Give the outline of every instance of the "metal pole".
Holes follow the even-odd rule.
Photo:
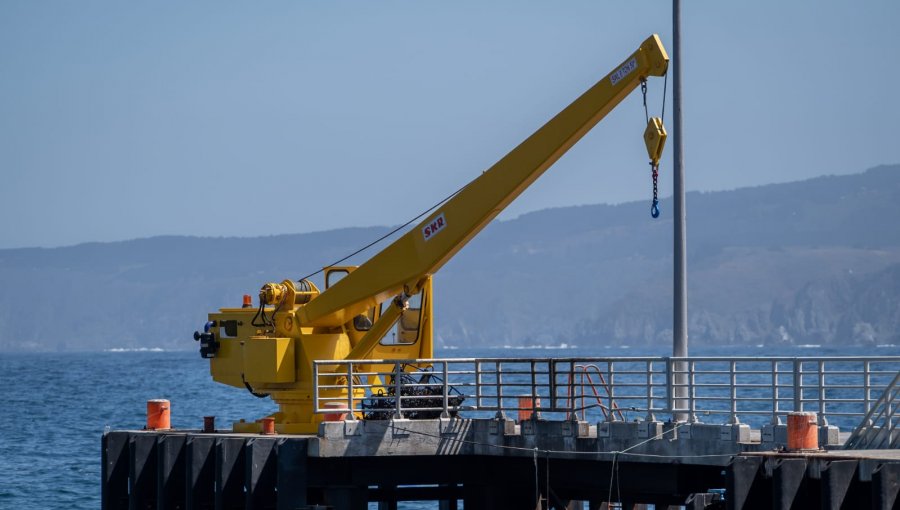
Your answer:
[[[674,304],[673,357],[688,357],[687,310],[686,242],[686,221],[683,155],[682,88],[681,14],[681,0],[673,0],[673,102],[674,118],[673,133],[674,155],[673,167],[674,237]],[[683,384],[683,375],[678,375],[681,385],[676,386],[676,396],[679,400],[677,407],[684,409],[683,401],[686,388]],[[686,415],[679,413],[675,420],[681,421],[687,419]]]

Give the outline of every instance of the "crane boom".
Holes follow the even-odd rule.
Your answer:
[[[411,295],[417,292],[425,277],[437,271],[506,207],[615,107],[648,76],[664,76],[668,65],[668,57],[658,35],[654,34],[644,41],[639,48],[611,72],[418,225],[298,311],[299,323],[312,326],[337,325],[401,292]]]

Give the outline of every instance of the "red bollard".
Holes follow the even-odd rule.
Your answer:
[[[788,450],[796,451],[801,450],[819,450],[818,435],[817,416],[815,412],[790,412],[787,417],[787,429],[788,437],[787,446]]]
[[[147,411],[146,430],[163,430],[170,429],[170,404],[169,400],[161,399],[153,399],[147,401]]]

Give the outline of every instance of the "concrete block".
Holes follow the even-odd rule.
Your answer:
[[[567,438],[582,437],[587,435],[589,430],[589,426],[587,422],[578,422],[569,420],[559,421],[538,420],[537,422],[533,422],[534,434],[544,437],[555,438]]]
[[[719,439],[723,441],[732,441],[733,432],[731,426],[732,425],[721,425],[720,430]]]
[[[786,445],[787,439],[787,426],[782,424],[775,425],[771,424],[767,425],[764,425],[761,431],[761,443],[773,446],[774,447]]]
[[[663,422],[657,421],[643,421],[638,424],[638,437],[642,439],[656,438],[661,440],[663,431]]]
[[[836,426],[828,425],[828,426],[819,426],[819,443],[820,447],[839,445],[841,445],[840,434],[839,428]]]
[[[395,419],[397,418],[391,420],[390,425],[390,435],[394,438],[408,438],[410,435],[410,430],[414,423],[412,420],[406,419]],[[424,419],[415,424],[418,425],[425,423]]]
[[[585,421],[580,421],[572,423],[575,428],[575,437],[583,438],[591,436],[591,427],[589,423]]]
[[[521,435],[525,436],[526,435],[534,435],[536,432],[536,425],[534,420],[523,420],[520,424]]]
[[[606,422],[600,422],[597,426],[597,437],[602,438],[609,438],[615,440],[624,440],[638,438],[638,423],[634,423],[617,421],[608,421]]]
[[[690,439],[697,441],[722,441],[722,430],[727,425],[693,423],[686,427],[682,427],[679,429],[679,433],[686,430],[690,433]],[[682,439],[681,435],[678,439]]]
[[[344,436],[347,437],[358,436],[362,435],[363,431],[363,427],[360,421],[356,420],[351,421],[343,421],[344,431]]]
[[[666,438],[671,439],[692,439],[694,435],[694,427],[701,424],[667,423],[665,429],[668,431],[674,429],[676,430],[673,432],[667,432]]]
[[[721,427],[720,434],[720,440],[741,443],[749,442],[751,434],[750,426],[746,424],[728,424],[719,426]]]
[[[344,435],[344,422],[320,422],[317,437],[336,440],[337,439],[343,439]]]
[[[511,435],[519,435],[519,430],[515,420],[503,418],[503,419],[498,418],[490,421],[489,430],[489,435],[502,435],[506,436]],[[475,422],[479,422],[482,420],[475,420]]]
[[[663,425],[664,439],[690,439],[693,431],[691,427],[696,424],[691,423],[677,422],[679,423],[665,422]]]
[[[611,433],[610,430],[610,422],[602,422],[597,425],[597,438],[609,438]]]

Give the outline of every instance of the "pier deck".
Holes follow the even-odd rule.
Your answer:
[[[693,508],[894,508],[900,483],[900,450],[882,450],[785,453],[775,451],[778,445],[755,442],[747,425],[676,424],[657,422],[621,422],[590,424],[574,421],[471,419],[348,421],[323,423],[316,436],[236,434],[189,431],[112,431],[103,436],[103,508],[218,508],[267,508],[288,509],[326,507],[355,510],[377,501],[380,508],[396,508],[398,501],[439,500],[441,508],[456,508],[461,500],[466,508],[600,508],[608,501],[621,502],[626,509],[636,504],[681,505]]]

